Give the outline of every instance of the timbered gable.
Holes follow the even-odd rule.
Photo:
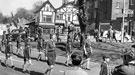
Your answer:
[[[56,9],[56,22],[62,22],[60,23],[67,22],[73,22],[74,23],[75,21],[75,24],[78,24],[77,20],[78,22],[78,20],[77,16],[78,10],[74,7],[72,3],[68,3],[70,4],[65,4],[60,7],[61,8]],[[62,21],[63,20],[65,21]]]
[[[51,4],[49,0],[47,1],[42,4],[42,6],[34,13],[37,13],[41,11],[51,11],[49,12],[55,11],[55,9],[52,4]]]

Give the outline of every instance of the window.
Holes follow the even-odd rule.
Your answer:
[[[60,19],[63,19],[63,15],[61,13],[60,15]]]
[[[98,1],[95,1],[95,8],[98,8]]]
[[[120,2],[116,2],[116,8],[120,8]]]
[[[130,2],[129,1],[130,5],[133,5],[133,0],[129,0]]]
[[[46,17],[43,17],[43,22],[46,22]]]
[[[46,17],[46,22],[52,22],[52,16],[48,15]]]
[[[70,21],[70,13],[68,16],[68,21]]]
[[[46,11],[49,11],[49,7],[48,8],[47,6]]]
[[[78,20],[78,16],[76,16],[76,20]]]
[[[63,20],[63,14],[59,14],[58,16],[57,14],[57,19],[59,20]]]
[[[128,3],[126,1],[125,5],[125,9],[128,9]]]
[[[52,15],[46,15],[44,16],[43,17],[43,22],[47,22],[51,23],[52,21]]]

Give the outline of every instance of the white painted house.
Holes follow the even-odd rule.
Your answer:
[[[55,24],[55,9],[52,4],[51,4],[49,0],[47,0],[47,1],[43,3],[43,4],[37,12],[36,10],[36,22],[38,22],[39,26],[43,27],[43,31],[44,33],[48,33],[49,31],[49,33],[54,32]]]
[[[74,23],[76,29],[79,30],[80,30],[79,25],[78,19],[76,13],[77,15],[78,11],[73,5],[73,1],[72,3],[73,0],[70,1],[72,2],[66,2],[69,0],[65,1],[67,0],[63,0],[63,2],[62,6],[56,9],[54,7],[50,2],[49,0],[47,0],[47,1],[43,3],[43,4],[37,12],[36,10],[36,22],[37,22],[39,26],[43,27],[43,32],[45,33],[49,33],[56,32],[54,31],[58,28],[56,27],[60,27],[62,31],[63,28],[68,26],[71,22]]]
[[[62,26],[63,25],[67,27],[69,25],[70,25],[71,22],[74,24],[76,29],[79,29],[79,25],[78,18],[76,14],[78,13],[78,10],[73,6],[73,2],[68,2],[70,3],[64,4],[60,7],[56,9],[56,18],[55,22],[56,26]]]

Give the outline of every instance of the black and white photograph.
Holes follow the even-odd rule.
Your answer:
[[[135,75],[135,0],[0,0],[0,75]]]

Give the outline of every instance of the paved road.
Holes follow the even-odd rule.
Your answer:
[[[27,74],[23,74],[22,71],[23,59],[18,57],[14,55],[13,57],[14,61],[13,59],[16,68],[15,69],[15,70],[12,69],[8,67],[3,67],[5,66],[0,65],[0,75],[25,75]],[[45,61],[37,61],[34,59],[38,56],[38,52],[36,50],[36,49],[32,51],[32,59],[33,57],[32,61],[33,65],[30,67],[31,73],[30,75],[43,75],[43,74],[47,68],[48,67]],[[70,69],[72,67],[68,67],[64,66],[64,63],[66,59],[64,56],[57,56],[57,58],[55,68],[53,72],[53,75],[63,75],[63,72],[66,70]],[[91,61],[91,65],[90,63],[91,70],[88,71],[87,69],[86,72],[88,72],[89,75],[99,75],[100,65],[100,64],[92,62]],[[6,59],[5,58],[4,56],[6,56],[2,53],[0,53],[0,57],[2,62]],[[43,60],[45,59],[43,58],[42,58]],[[8,63],[10,66],[9,62]]]

